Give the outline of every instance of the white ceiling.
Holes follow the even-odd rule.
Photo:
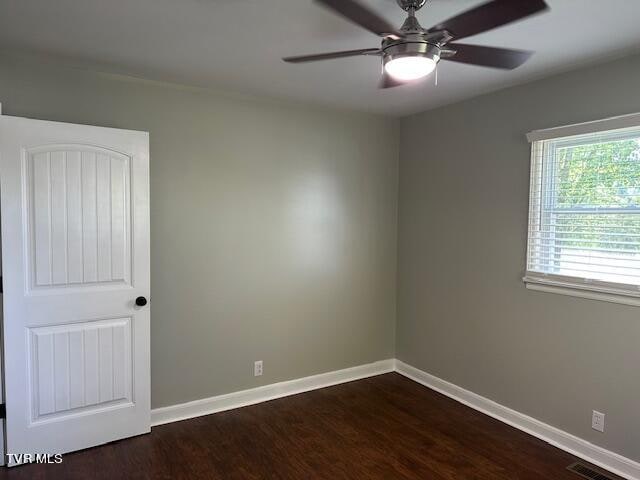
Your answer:
[[[441,62],[436,87],[432,77],[423,84],[380,91],[376,87],[381,66],[377,57],[358,57],[300,65],[286,64],[279,59],[283,56],[379,46],[378,38],[307,0],[1,0],[0,5],[0,48],[62,56],[73,63],[103,70],[198,86],[224,88],[234,91],[394,115],[409,114],[588,63],[635,50],[640,44],[640,0],[548,0],[551,12],[468,39],[464,42],[536,50],[537,54],[525,65],[512,72]],[[430,0],[417,17],[427,27],[484,1],[480,0]],[[361,0],[400,26],[404,17],[394,0]]]

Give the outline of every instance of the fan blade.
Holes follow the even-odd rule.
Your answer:
[[[456,62],[510,70],[518,67],[524,63],[535,53],[531,51],[509,49],[456,43],[457,44],[447,44],[446,48],[454,49],[456,53],[450,56],[443,50],[442,60],[447,60]]]
[[[376,13],[364,6],[355,0],[315,0],[320,4],[340,14],[356,24],[382,37],[392,37],[401,38],[402,34],[398,32],[396,28]]]
[[[380,53],[379,48],[371,48],[365,49],[344,51],[310,55],[287,57],[283,58],[283,61],[290,63],[300,63],[317,61],[363,55],[375,55]]]
[[[468,37],[513,22],[531,15],[549,9],[544,0],[493,0],[447,20],[429,29],[429,32],[446,30],[456,39]]]
[[[385,72],[383,72],[379,85],[379,88],[382,89],[392,88],[400,86],[405,85],[405,82],[402,82],[395,79]]]

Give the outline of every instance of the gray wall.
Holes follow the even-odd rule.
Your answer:
[[[394,357],[398,135],[398,121],[378,117],[280,104],[41,64],[7,55],[0,57],[0,97],[4,114],[149,131],[151,146],[151,297],[152,405],[158,407]],[[253,378],[253,360],[264,360],[264,376]]]
[[[402,141],[400,170],[397,357],[412,365],[621,454],[640,461],[640,308],[527,290],[521,280],[525,264],[530,149],[524,136],[530,130],[586,121],[640,111],[640,56],[636,56],[519,86],[404,119],[402,123]],[[591,430],[591,409],[606,412],[606,434]]]

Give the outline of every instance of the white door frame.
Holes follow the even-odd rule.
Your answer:
[[[3,324],[3,294],[0,292],[0,403],[4,403],[4,368],[3,361],[4,357],[3,350],[2,328]],[[5,424],[5,419],[0,419],[0,467],[5,465],[5,439],[6,435]],[[2,252],[2,246],[1,235],[2,231],[0,225],[0,283],[2,280],[2,264],[1,260]],[[2,114],[2,104],[0,101],[0,117]],[[1,217],[1,208],[0,210],[0,219]]]

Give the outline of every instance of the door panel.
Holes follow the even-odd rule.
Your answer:
[[[29,149],[25,156],[26,206],[30,228],[28,262],[29,262],[30,290],[73,285],[94,286],[110,283],[129,284],[131,268],[130,201],[129,191],[131,158],[126,155],[85,145],[69,145],[65,146],[47,146]]]
[[[31,403],[33,407],[31,423],[54,420],[79,413],[83,414],[118,405],[129,406],[132,402],[131,317],[30,329],[31,387]]]
[[[0,121],[0,168],[4,280],[4,337],[7,453],[63,453],[150,431],[149,307],[136,307],[134,298],[149,295],[148,133],[1,116]]]

